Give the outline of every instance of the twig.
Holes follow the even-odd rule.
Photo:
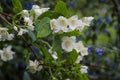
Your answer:
[[[8,17],[12,18],[13,16],[10,15],[6,13],[2,12],[0,12],[0,14],[1,14]]]
[[[1,14],[0,17],[3,21],[5,21],[8,25],[12,26],[12,24],[5,19]]]

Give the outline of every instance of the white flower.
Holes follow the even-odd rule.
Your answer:
[[[84,17],[83,20],[83,24],[84,22],[86,26],[90,26],[91,21],[95,18],[93,17]]]
[[[27,27],[26,25],[27,29],[28,29],[33,31],[35,26],[32,25],[34,24],[28,23]]]
[[[12,40],[14,38],[14,34],[9,34],[7,40]]]
[[[9,29],[5,28],[0,28],[0,41],[11,40],[14,38],[14,34],[10,34],[6,31]]]
[[[29,17],[29,13],[28,10],[23,10],[22,13],[23,17]]]
[[[67,29],[68,25],[68,22],[66,18],[62,16],[60,16],[57,20],[57,25],[59,26],[60,30],[64,32],[68,32],[68,27]]]
[[[54,33],[58,33],[60,30],[60,28],[57,24],[57,20],[56,19],[52,19],[51,21],[50,19],[50,23],[51,31],[52,29]]]
[[[0,50],[1,59],[4,61],[8,61],[13,59],[13,54],[15,54],[15,52],[11,51],[12,46],[8,46],[7,48],[3,48],[3,50]]]
[[[33,5],[32,7],[33,11],[35,9],[39,9],[41,8],[37,5]]]
[[[57,19],[54,19],[50,20],[50,26],[52,31],[53,29],[53,33],[59,33],[68,32],[69,28],[68,30],[68,21],[65,17],[61,16]]]
[[[27,23],[33,23],[31,19],[29,18],[31,17],[24,17],[24,22]]]
[[[73,50],[76,39],[76,37],[74,36],[70,37],[63,37],[62,40],[62,47],[65,51],[70,52]]]
[[[79,55],[77,58],[76,63],[80,63],[78,62],[82,61],[83,57]]]
[[[38,17],[43,13],[49,10],[49,8],[41,8],[37,5],[33,5],[32,8],[33,11],[35,12],[36,18]]]
[[[50,53],[54,60],[57,60],[58,58],[57,53],[54,51],[52,51],[52,48],[47,51]]]
[[[85,25],[86,24],[81,21],[83,20],[78,20],[78,25],[76,29],[80,31],[82,31],[84,29]]]
[[[24,17],[24,22],[26,23],[26,27],[30,30],[34,30],[33,22],[31,18],[29,17]]]
[[[15,31],[18,31],[18,28],[15,26],[13,27]]]
[[[42,10],[40,9],[34,9],[34,11],[37,19],[42,13]]]
[[[42,12],[43,13],[49,10],[51,8],[41,8]]]
[[[68,21],[69,27],[72,31],[76,29],[79,24],[78,16],[76,15],[71,17],[68,19]]]
[[[81,66],[80,72],[83,73],[87,73],[88,67],[86,66]]]
[[[84,47],[84,48],[81,49],[80,52],[82,56],[84,56],[88,55],[88,50],[87,52],[88,49]]]
[[[83,47],[84,47],[82,41],[78,41],[80,42],[75,43],[74,49],[78,52],[80,52]]]
[[[35,73],[36,71],[40,71],[42,68],[42,66],[39,66],[39,62],[37,60],[33,61],[31,60],[30,59],[29,64],[27,68],[27,70],[28,68],[31,73]]]
[[[0,41],[5,41],[8,37],[9,33],[6,31],[9,29],[5,28],[0,28]]]
[[[58,57],[57,54],[51,54],[51,55],[55,61],[56,59],[57,61]]]
[[[20,36],[26,33],[27,31],[28,33],[28,30],[20,28],[20,32],[19,30],[18,35]]]

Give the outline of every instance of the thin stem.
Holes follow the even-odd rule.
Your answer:
[[[0,12],[0,14],[1,14],[8,17],[12,18],[13,16],[10,15],[6,13],[2,12]]]
[[[54,79],[54,77],[52,73],[51,68],[49,68],[49,72],[52,79]]]
[[[23,35],[22,38],[25,42],[26,47],[28,47],[31,52],[35,55],[38,61],[39,61],[38,57],[34,50],[32,48],[32,44],[29,45],[27,42],[27,41]],[[41,64],[41,62],[38,63]]]
[[[41,39],[40,40],[41,42],[45,44],[50,48],[51,48],[51,45],[47,42]]]
[[[12,24],[5,19],[1,14],[0,17],[3,21],[5,21],[8,25],[12,26]]]

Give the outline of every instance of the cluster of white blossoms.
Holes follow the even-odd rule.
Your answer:
[[[66,36],[62,38],[62,45],[61,45],[64,50],[68,52],[70,52],[74,49],[79,53],[80,51],[81,55],[82,56],[88,55],[88,54],[86,46],[85,48],[84,46],[82,42],[83,41],[76,42],[76,37],[74,36],[70,37]]]
[[[41,8],[37,5],[33,5],[32,8],[32,9],[35,13],[35,17],[37,18],[42,14],[50,9],[51,8]]]
[[[13,55],[16,53],[11,50],[12,46],[7,46],[9,47],[3,48],[3,50],[0,50],[0,55],[2,60],[4,61],[8,61],[13,59]]]
[[[25,23],[27,28],[30,30],[34,30],[33,19],[34,17],[30,15],[28,10],[23,10],[22,13],[24,20]],[[49,8],[41,8],[37,5],[33,5],[32,8],[33,12],[34,10],[35,15],[35,19],[39,17],[40,15],[49,10]]]
[[[35,73],[37,71],[43,70],[41,69],[43,68],[36,59],[35,61],[30,60],[29,63],[28,67],[26,68],[30,71],[28,72]]]
[[[8,29],[6,28],[2,28],[1,26],[0,31],[0,41],[11,40],[14,38],[14,34],[10,34],[8,33]]]
[[[80,55],[78,55],[78,56],[75,63],[77,63],[77,64],[81,61],[82,61],[84,56],[88,55],[88,51],[86,50],[89,50],[85,47],[84,46],[82,42],[83,41],[76,42],[76,37],[75,36],[69,37],[67,36],[62,38],[62,42],[61,45],[64,50],[68,52],[71,52],[73,49],[76,50],[77,53],[80,53]],[[88,70],[87,66],[81,66],[81,70],[80,68],[81,73],[87,73],[87,68]]]
[[[26,32],[28,32],[28,30],[34,31],[34,28],[35,27],[34,24],[33,24],[34,22],[33,23],[34,15],[32,16],[32,15],[30,15],[29,10],[24,10],[22,11],[22,15],[24,20],[25,26],[26,26],[26,28],[22,28],[22,27],[19,29],[19,31],[18,31],[18,28],[16,26],[14,26],[14,30],[18,32],[18,35],[20,35],[20,36],[26,33]],[[35,19],[37,19],[43,13],[49,10],[49,8],[40,8],[38,5],[33,5],[31,10],[33,10],[35,14]],[[26,29],[27,28],[27,29]]]
[[[62,16],[58,17],[58,19],[52,19],[50,22],[50,26],[53,31],[53,33],[57,33],[70,32],[76,30],[82,31],[83,30],[85,26],[89,26],[91,22],[94,18],[92,17],[83,17],[83,19],[78,19],[78,17],[79,16],[75,15],[69,18],[68,19]]]
[[[31,18],[28,10],[23,10],[22,13],[26,27],[28,28],[26,29],[33,30],[34,30],[33,20],[32,17]]]

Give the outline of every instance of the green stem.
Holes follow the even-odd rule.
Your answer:
[[[51,48],[51,45],[47,42],[41,39],[40,40],[41,42],[45,44],[50,48]]]
[[[49,68],[49,72],[52,79],[54,79],[54,77],[52,73],[51,68]]]

